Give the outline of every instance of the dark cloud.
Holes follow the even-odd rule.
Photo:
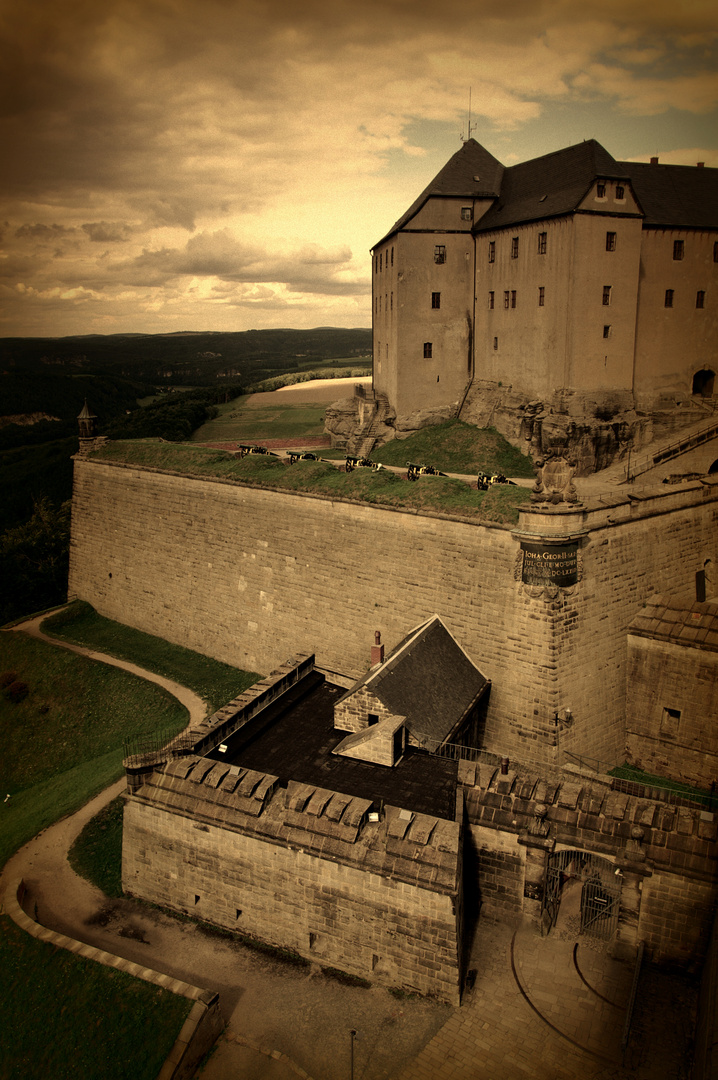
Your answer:
[[[133,230],[130,226],[120,222],[113,222],[99,221],[101,222],[84,223],[81,227],[88,237],[92,242],[107,243],[119,243],[126,242],[131,238]]]
[[[70,226],[70,228],[57,224],[53,224],[49,226],[45,224],[40,223],[36,224],[24,224],[15,230],[15,237],[22,239],[29,238],[37,240],[54,242],[63,237],[73,234],[76,230]]]

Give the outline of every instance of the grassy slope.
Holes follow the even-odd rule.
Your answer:
[[[384,464],[404,466],[408,460],[432,465],[441,471],[467,474],[503,472],[506,476],[533,478],[534,472],[531,460],[510,444],[498,432],[491,428],[481,429],[463,422],[454,420],[420,430],[406,440],[393,440],[372,454],[372,458]]]
[[[190,650],[102,617],[88,603],[76,602],[65,609],[47,618],[42,625],[43,631],[55,637],[127,660],[190,688],[206,701],[211,713],[241,693],[260,678],[258,674],[244,671]]]
[[[135,1080],[155,1080],[193,1003],[158,987],[34,939],[5,917],[0,918],[0,963],[3,973],[3,1021],[0,1027],[0,1078],[43,1077],[59,1080],[125,1080],[129,1072]]]
[[[394,473],[359,470],[347,474],[326,463],[304,461],[289,467],[276,457],[248,457],[240,460],[228,452],[184,444],[169,444],[146,440],[110,443],[93,456],[99,460],[121,462],[202,476],[221,478],[334,498],[344,498],[419,511],[431,511],[514,525],[518,518],[517,506],[528,502],[529,490],[515,487],[495,488],[487,492],[477,492],[461,481],[443,477],[423,477],[415,482],[409,482]],[[405,462],[409,457],[407,439],[400,444]]]
[[[68,859],[75,872],[88,880],[109,897],[120,898],[123,894],[121,876],[123,815],[124,803],[122,797],[117,797],[87,823],[74,842],[68,853]]]
[[[80,807],[92,796],[122,775],[122,744],[125,736],[155,725],[160,730],[180,731],[187,721],[187,710],[164,690],[127,673],[100,664],[16,632],[4,632],[0,637],[0,672],[12,672],[30,688],[27,698],[15,704],[0,695],[0,730],[4,749],[0,766],[0,793],[12,796],[2,806],[0,821],[0,866],[20,846],[47,825]]]

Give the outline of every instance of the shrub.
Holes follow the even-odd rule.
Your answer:
[[[6,687],[4,691],[4,697],[11,702],[16,704],[22,701],[28,696],[29,688],[27,684],[20,680],[15,680]]]

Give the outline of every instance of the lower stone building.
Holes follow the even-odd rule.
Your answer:
[[[462,745],[457,715],[469,722],[485,688],[483,678],[436,617],[414,629],[385,661],[378,642],[369,674],[350,687],[316,669],[314,655],[300,654],[209,718],[202,727],[155,753],[128,755],[123,854],[123,887],[127,893],[293,951],[308,959],[383,984],[459,1003],[472,927],[479,915],[514,920],[527,916],[548,933],[573,895],[580,931],[607,939],[617,955],[631,957],[643,940],[653,960],[697,966],[706,951],[716,893],[715,877],[718,831],[712,807],[661,802],[660,793],[608,777],[516,765]],[[354,716],[355,730],[347,735],[347,717],[360,706],[379,708],[381,679],[390,679],[396,677],[431,687],[435,703],[445,693],[444,737],[430,747],[413,745],[398,707],[374,723]],[[433,641],[446,665],[433,671],[426,651]]]

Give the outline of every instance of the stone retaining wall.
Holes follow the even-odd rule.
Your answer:
[[[224,1029],[224,1022],[221,1017],[218,994],[189,984],[76,940],[42,926],[27,915],[22,906],[25,896],[25,883],[21,880],[7,891],[4,900],[4,907],[17,926],[37,939],[154,984],[164,989],[192,1000],[193,1005],[159,1074],[158,1080],[191,1080],[200,1062]]]

